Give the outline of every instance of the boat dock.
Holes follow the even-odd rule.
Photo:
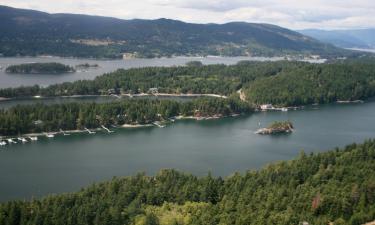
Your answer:
[[[87,128],[83,128],[90,134],[95,134],[96,132],[91,131]]]
[[[162,122],[157,121],[153,123],[155,125],[159,127],[160,128],[162,128],[167,127],[161,123]]]
[[[60,129],[60,132],[65,136],[70,136],[70,134],[65,132],[64,130]]]
[[[112,131],[108,128],[103,125],[100,126],[109,133],[113,133],[115,131]]]

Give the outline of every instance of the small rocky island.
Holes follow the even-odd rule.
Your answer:
[[[16,65],[12,65],[6,68],[6,72],[8,73],[17,74],[57,74],[70,73],[75,72],[75,69],[67,65],[66,65],[59,63],[53,62],[50,62],[46,63],[29,63]]]
[[[274,122],[266,128],[262,128],[257,131],[256,130],[256,134],[268,135],[279,134],[285,134],[293,132],[294,126],[293,128],[293,124],[289,121],[276,121]]]
[[[74,66],[78,69],[83,69],[94,68],[98,68],[99,66],[98,64],[94,64],[85,63],[81,64]]]

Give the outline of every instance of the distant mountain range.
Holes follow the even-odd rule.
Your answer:
[[[277,56],[289,54],[317,54],[325,56],[348,54],[348,51],[337,48],[330,44],[326,44],[294,31],[273,25],[238,22],[223,24],[192,24],[168,19],[148,20],[123,20],[114,18],[71,14],[50,14],[38,11],[19,9],[4,6],[0,6],[0,54],[5,56],[28,55],[50,55],[84,57],[106,57],[113,58],[125,56],[132,57],[154,57],[180,55],[214,55],[237,56],[243,55],[260,56]]]
[[[299,32],[303,34],[314,38],[323,42],[330,43],[338,47],[347,48],[375,49],[375,29],[369,29],[347,30],[331,30],[331,31],[312,29],[307,30],[300,30]]]

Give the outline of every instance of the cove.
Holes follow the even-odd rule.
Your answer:
[[[0,148],[0,201],[19,199],[27,199],[44,196],[49,194],[75,191],[94,182],[109,180],[114,176],[122,176],[131,175],[143,171],[151,175],[164,168],[173,168],[197,175],[205,175],[209,171],[218,176],[227,176],[237,171],[242,172],[251,169],[258,169],[270,163],[282,160],[289,160],[295,158],[302,149],[306,152],[319,152],[329,150],[337,146],[341,147],[354,142],[361,142],[366,139],[375,137],[375,118],[372,114],[375,110],[375,102],[371,101],[361,104],[337,104],[318,106],[310,106],[302,110],[283,112],[260,112],[241,117],[216,120],[201,121],[185,120],[176,122],[164,128],[117,129],[115,133],[109,134],[103,132],[94,135],[82,134],[77,134],[65,137],[60,135],[53,139],[41,138],[38,142],[4,146]],[[295,127],[295,131],[292,135],[264,136],[254,134],[260,125],[264,126],[276,120],[291,120]]]

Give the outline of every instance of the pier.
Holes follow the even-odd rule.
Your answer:
[[[157,121],[153,123],[155,125],[159,127],[159,128],[163,128],[166,126],[161,123],[162,122]]]
[[[91,131],[87,128],[83,128],[90,134],[95,134],[96,132]]]
[[[70,136],[70,134],[65,132],[64,130],[60,129],[60,132],[65,136]]]
[[[103,125],[100,126],[109,133],[113,133],[115,131],[112,131]]]

